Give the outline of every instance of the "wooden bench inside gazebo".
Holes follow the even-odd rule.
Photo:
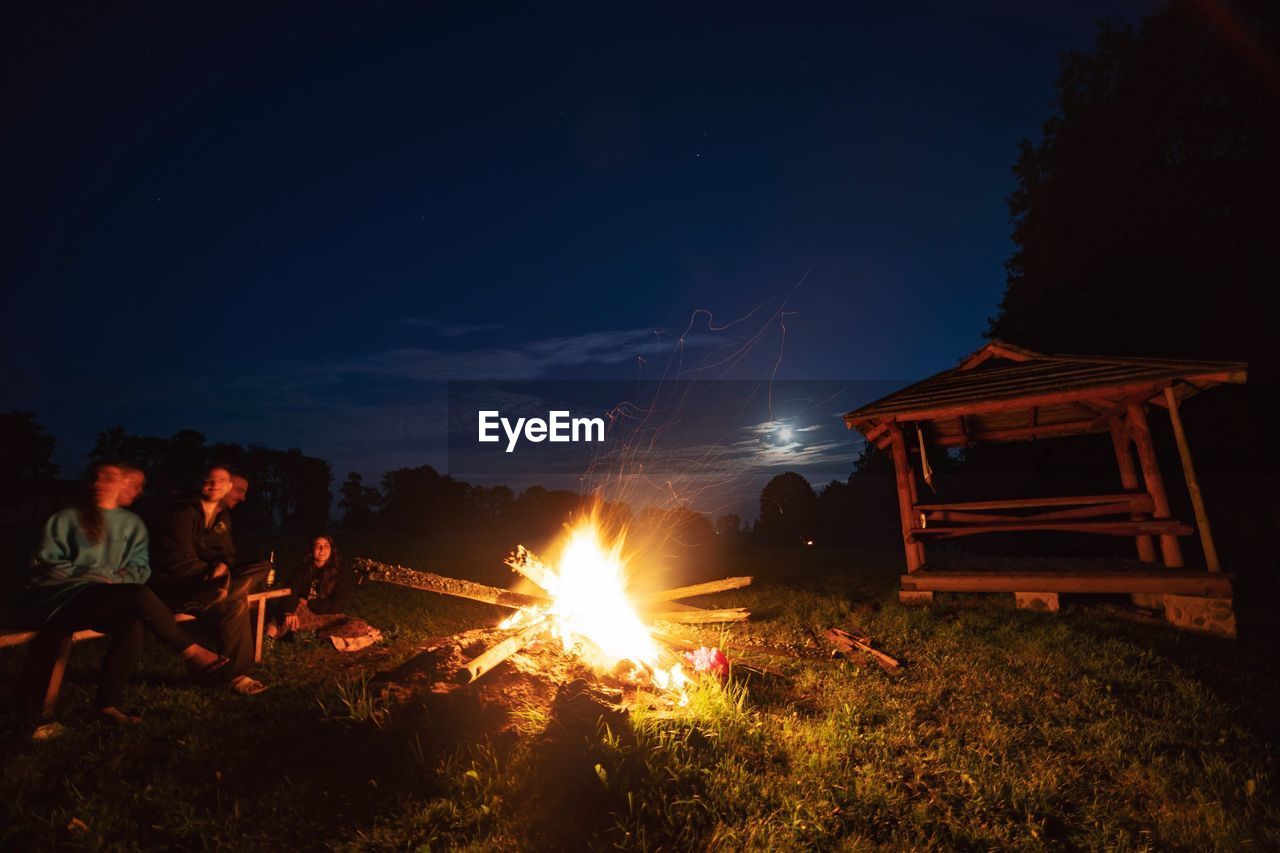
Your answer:
[[[994,340],[949,369],[846,414],[844,422],[893,458],[907,571],[900,583],[903,603],[929,603],[935,592],[1014,592],[1019,607],[1057,610],[1059,593],[1129,593],[1141,604],[1162,607],[1171,623],[1228,636],[1235,636],[1231,576],[1221,571],[1178,406],[1193,394],[1222,383],[1244,383],[1248,367],[1243,363],[1048,355]],[[922,499],[917,476],[929,448],[962,448],[979,443],[1039,440],[1092,433],[1111,434],[1120,489],[1114,493],[945,503]],[[930,561],[925,555],[928,542],[958,537],[1032,531],[1054,531],[1133,538],[1136,559],[1044,559],[974,558]],[[1195,517],[1195,527],[1173,517],[1146,415],[1149,408],[1165,410],[1171,421]],[[1186,568],[1179,539],[1198,531],[1205,557],[1205,570]]]

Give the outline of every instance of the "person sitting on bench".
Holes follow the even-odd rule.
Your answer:
[[[218,650],[232,660],[226,674],[231,691],[241,695],[257,695],[268,688],[248,674],[254,664],[254,648],[248,595],[256,580],[234,572],[236,553],[231,533],[231,518],[224,501],[233,488],[232,475],[226,467],[214,466],[207,470],[199,495],[176,503],[156,533],[155,570],[151,583],[159,597],[177,611],[209,616],[216,621]]]
[[[265,590],[272,567],[270,560],[258,558],[243,559],[230,568],[230,584],[232,592],[242,589],[245,593],[250,595]],[[250,484],[246,476],[232,471],[231,477],[232,487],[222,501],[223,506],[229,513],[246,500]]]
[[[138,516],[118,504],[124,481],[121,465],[99,464],[91,470],[90,485],[77,505],[53,514],[44,525],[34,557],[35,573],[17,602],[17,624],[38,630],[25,662],[19,685],[20,700],[31,709],[39,709],[55,663],[67,638],[78,630],[91,629],[110,635],[111,641],[104,659],[94,705],[100,718],[112,722],[138,722],[136,713],[121,709],[124,689],[142,646],[144,625],[166,645],[181,655],[192,673],[211,675],[230,665],[230,661],[199,645],[176,623],[173,614],[145,583],[150,574],[147,531]]]

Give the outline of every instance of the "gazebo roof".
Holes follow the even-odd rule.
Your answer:
[[[992,341],[951,368],[845,414],[846,426],[859,429],[868,439],[881,443],[890,422],[919,424],[933,443],[945,446],[962,446],[981,441],[1007,441],[1104,431],[1109,428],[1109,419],[1132,402],[1143,401],[1165,406],[1164,389],[1171,386],[1180,401],[1206,388],[1223,382],[1244,383],[1248,365],[1237,362],[1043,354],[1000,341]]]

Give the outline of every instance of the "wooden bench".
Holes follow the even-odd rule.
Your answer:
[[[76,642],[100,638],[106,635],[92,630],[82,630],[64,638],[53,668],[42,705],[43,714],[52,714],[56,705],[72,644]],[[252,594],[247,597],[254,626],[254,661],[260,662],[262,657],[266,604],[268,600],[284,597],[292,594],[289,588],[280,588]],[[31,642],[38,634],[38,630],[26,630],[8,631],[0,630],[0,648],[17,647]],[[186,613],[180,613],[175,616],[177,622],[193,622],[199,617]]]

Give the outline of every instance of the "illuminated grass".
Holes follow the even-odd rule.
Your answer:
[[[673,714],[638,707],[627,722],[584,732],[580,750],[548,751],[548,709],[516,707],[517,736],[441,746],[433,741],[433,717],[391,715],[367,675],[404,660],[421,640],[473,626],[494,610],[402,590],[362,589],[358,611],[387,630],[390,645],[379,657],[343,657],[318,645],[279,643],[264,668],[273,691],[252,701],[191,687],[168,658],[149,649],[131,700],[148,712],[137,730],[108,732],[83,722],[100,646],[75,650],[65,704],[70,733],[58,741],[33,746],[16,716],[4,718],[0,849],[45,849],[70,843],[125,849],[144,846],[302,849],[526,849],[530,847],[741,848],[956,848],[1263,849],[1280,845],[1276,773],[1280,688],[1266,645],[1220,641],[1076,610],[1053,615],[1018,612],[996,599],[978,606],[907,610],[895,604],[895,556],[821,552],[745,553],[735,564],[759,578],[756,586],[711,597],[718,606],[748,606],[756,615],[728,640],[813,652],[809,627],[858,626],[908,664],[896,678],[862,661],[765,659],[792,681],[750,678],[737,669],[727,688],[712,679],[699,681],[686,708]],[[20,656],[0,655],[5,676],[14,674]],[[66,829],[73,816],[89,828],[79,835]]]

